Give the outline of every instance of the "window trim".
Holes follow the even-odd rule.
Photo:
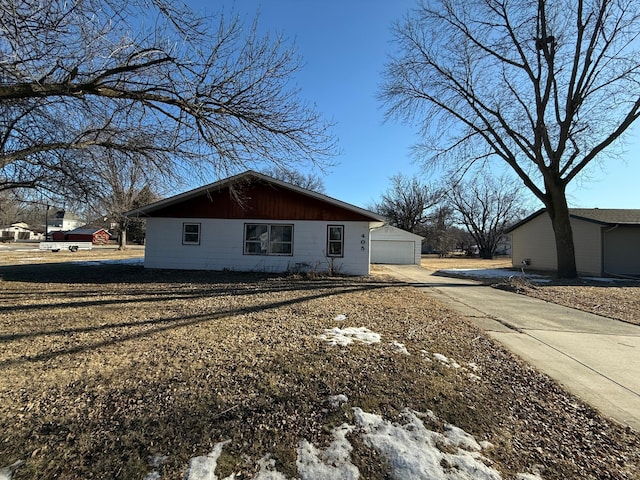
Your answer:
[[[183,222],[182,235],[182,245],[200,245],[201,237],[201,223],[197,222]],[[191,241],[187,240],[187,235],[197,235],[197,241]],[[196,225],[197,229],[197,232],[187,232],[187,227],[191,227]]]
[[[345,229],[344,225],[327,225],[327,245],[326,256],[334,258],[344,258],[344,243]],[[331,228],[339,228],[341,233],[340,240],[331,240]],[[336,243],[340,243],[340,254],[331,254],[331,245]]]
[[[294,252],[294,224],[284,223],[245,223],[243,230],[243,255],[260,256],[293,256]],[[247,250],[247,243],[257,243],[257,240],[247,240],[247,228],[250,226],[266,226],[267,228],[266,235],[267,233],[267,245],[265,253],[255,253]],[[291,227],[291,240],[288,242],[272,242],[271,237],[271,233],[272,227]],[[290,244],[291,246],[290,253],[276,253],[272,252],[272,243],[285,244]]]

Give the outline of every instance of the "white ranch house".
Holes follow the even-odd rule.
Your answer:
[[[282,272],[291,271],[328,271],[350,275],[366,275],[370,273],[371,229],[384,225],[384,218],[372,212],[252,171],[243,173],[128,212],[126,216],[146,218],[145,268]]]

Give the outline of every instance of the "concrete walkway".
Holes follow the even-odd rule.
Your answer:
[[[525,360],[551,377],[605,415],[640,432],[640,326],[633,325],[524,296],[496,289],[468,280],[437,276],[427,270],[417,266],[393,265],[379,265],[377,270],[420,288],[475,322],[492,337]]]

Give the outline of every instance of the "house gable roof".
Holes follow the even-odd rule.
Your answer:
[[[569,208],[569,217],[603,225],[640,225],[640,209],[605,209],[593,208],[589,209],[583,208]],[[528,217],[509,228],[505,233],[509,233],[542,214],[546,213],[546,209],[542,208]]]
[[[372,222],[383,222],[384,218],[372,212],[335,199],[273,178],[253,171],[249,171],[130,211],[125,214],[130,217],[208,218],[291,220],[365,221]]]
[[[414,240],[422,240],[426,238],[391,225],[385,225],[383,226],[374,228],[372,231],[372,235],[379,234],[395,234],[399,236],[402,236],[406,238],[411,238]]]

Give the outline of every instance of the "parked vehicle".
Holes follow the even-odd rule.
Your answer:
[[[68,241],[66,242],[40,242],[39,247],[40,250],[49,250],[53,252],[57,252],[61,250],[68,250],[72,252],[75,252],[79,250],[92,250],[92,242],[78,242]]]

